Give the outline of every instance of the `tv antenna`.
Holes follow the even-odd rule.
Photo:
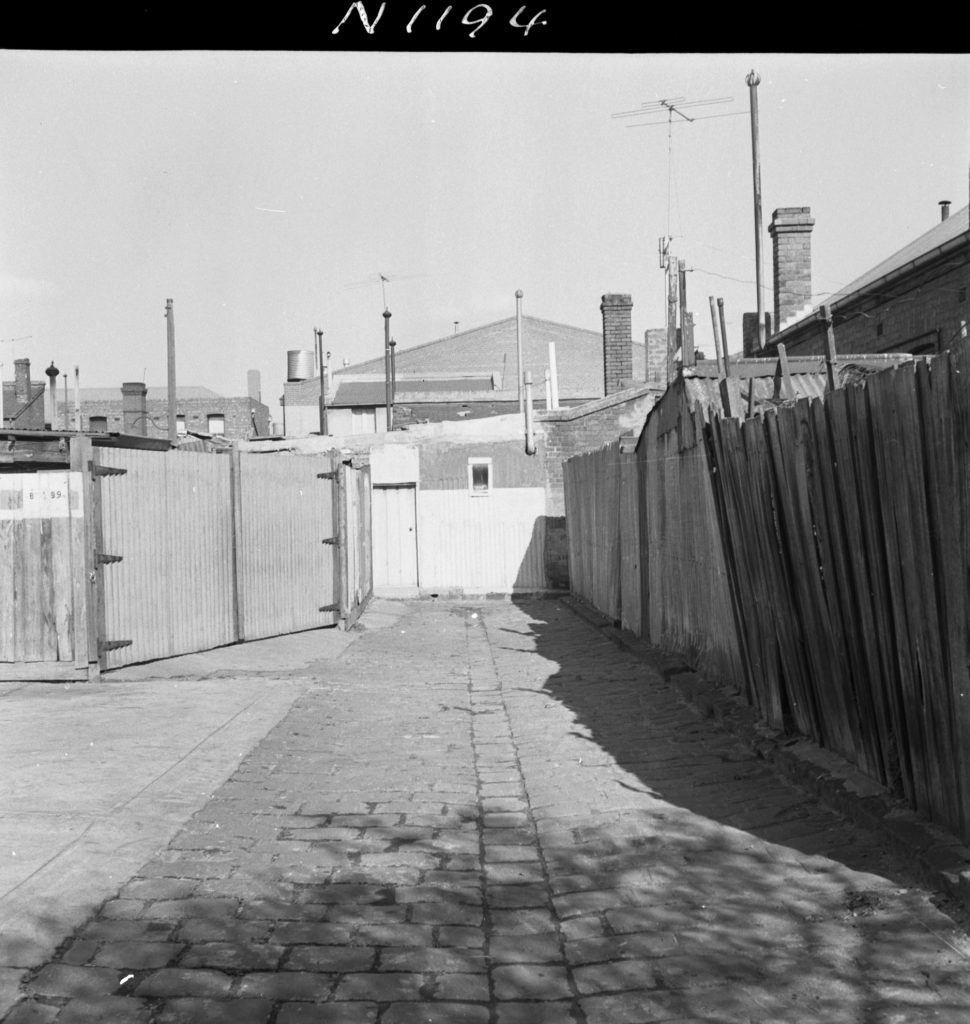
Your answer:
[[[703,113],[703,108],[711,107],[733,102],[733,97],[722,97],[700,100],[689,100],[684,97],[673,97],[642,103],[638,109],[613,113],[612,118],[648,118],[648,120],[626,125],[629,128],[647,127],[666,124],[668,128],[668,177],[667,200],[667,238],[670,239],[670,221],[672,166],[672,127],[677,117],[676,123],[693,123],[700,120],[741,115],[748,111],[733,111],[722,113]],[[666,114],[665,118],[655,119],[660,115]]]
[[[383,309],[387,311],[386,288],[386,284],[390,283],[394,281],[421,278],[430,276],[426,274],[386,274],[382,272],[375,272],[362,279],[347,285],[346,288],[359,288],[374,284],[379,280],[381,288]]]

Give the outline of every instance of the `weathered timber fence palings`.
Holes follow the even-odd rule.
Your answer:
[[[36,473],[0,475],[0,579],[3,590],[0,600],[0,679],[35,678],[86,679],[88,659],[83,575],[85,536],[83,481],[79,472],[45,471]]]
[[[695,666],[733,686],[741,686],[744,678],[737,641],[736,624],[704,441],[702,412],[698,411],[668,423],[661,415],[649,418],[637,448],[640,488],[643,574],[641,635],[654,645],[683,653]]]
[[[344,553],[341,593],[341,619],[348,628],[356,622],[372,594],[373,584],[371,541],[372,532],[371,473],[369,466],[340,465],[339,492],[343,499],[343,511],[340,517],[340,528],[344,540],[341,549]]]
[[[872,777],[905,796],[916,809],[970,839],[970,693],[968,631],[970,548],[970,354],[965,346],[935,358],[872,375],[867,382],[745,421],[718,419],[711,424],[709,450],[731,578],[739,615],[739,636],[752,698],[770,723],[809,736],[846,757]]]
[[[637,446],[637,499],[632,505],[622,455],[615,444],[568,461],[564,469],[572,592],[659,647],[683,654],[695,667],[741,692],[771,726],[808,737],[840,754],[926,815],[970,841],[970,345],[961,345],[942,355],[873,374],[862,383],[741,419],[686,411],[672,402],[651,412]],[[630,566],[639,559],[639,595],[630,590]],[[639,599],[640,623],[631,623],[630,609]]]
[[[567,514],[566,520],[571,589],[614,621],[619,621],[621,595],[620,464],[621,456],[619,442],[614,442],[597,451],[576,456],[564,464],[564,489]]]

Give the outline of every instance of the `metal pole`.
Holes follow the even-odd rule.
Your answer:
[[[391,389],[392,407],[396,400],[396,341],[392,338],[390,342],[391,356]]]
[[[391,312],[385,308],[383,313],[384,321],[385,356],[385,369],[386,387],[385,391],[386,401],[386,429],[389,433],[392,429],[392,412],[393,400],[391,374],[390,320]]]
[[[329,370],[330,352],[326,352],[326,363],[321,369],[321,374],[322,378],[321,385],[321,391],[323,406],[323,432],[325,436],[329,434],[328,420],[326,402],[326,391],[329,384]]]
[[[760,77],[753,69],[745,79],[749,87],[752,147],[755,230],[755,245],[758,339],[759,349],[764,349],[766,342],[766,336],[763,299],[762,231],[762,208],[757,86],[761,83]]]
[[[80,432],[82,423],[81,414],[80,392],[79,385],[79,366],[75,364],[74,373],[74,430]]]
[[[166,302],[167,335],[168,369],[168,428],[169,440],[173,447],[178,445],[176,406],[175,336],[174,331],[174,321],[173,300],[169,298]]]
[[[318,363],[320,378],[320,391],[318,401],[319,425],[319,430],[321,435],[326,435],[326,419],[324,381],[323,356],[322,340],[323,330],[314,327],[316,354]]]
[[[522,342],[522,325],[521,302],[523,295],[523,291],[519,289],[515,291],[516,305],[516,328],[517,350],[517,382],[518,404],[520,414],[524,411],[523,389]]]

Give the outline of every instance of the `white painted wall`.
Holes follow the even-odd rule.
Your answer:
[[[472,496],[465,490],[418,491],[418,532],[419,584],[422,592],[459,590],[467,594],[500,593],[544,590],[546,586],[543,552],[546,497],[544,488],[498,488],[483,496]]]

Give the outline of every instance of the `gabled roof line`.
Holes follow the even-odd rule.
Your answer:
[[[397,358],[401,358],[405,353],[410,354],[430,346],[454,340],[463,336],[490,329],[502,324],[515,321],[515,315],[483,324],[452,334],[443,336],[397,351]],[[599,338],[600,332],[587,328],[578,327],[529,315],[523,315],[523,322],[529,321],[567,330],[580,332]],[[381,355],[344,367],[334,374],[350,371],[357,367],[383,359]],[[633,344],[638,344],[635,338]]]

